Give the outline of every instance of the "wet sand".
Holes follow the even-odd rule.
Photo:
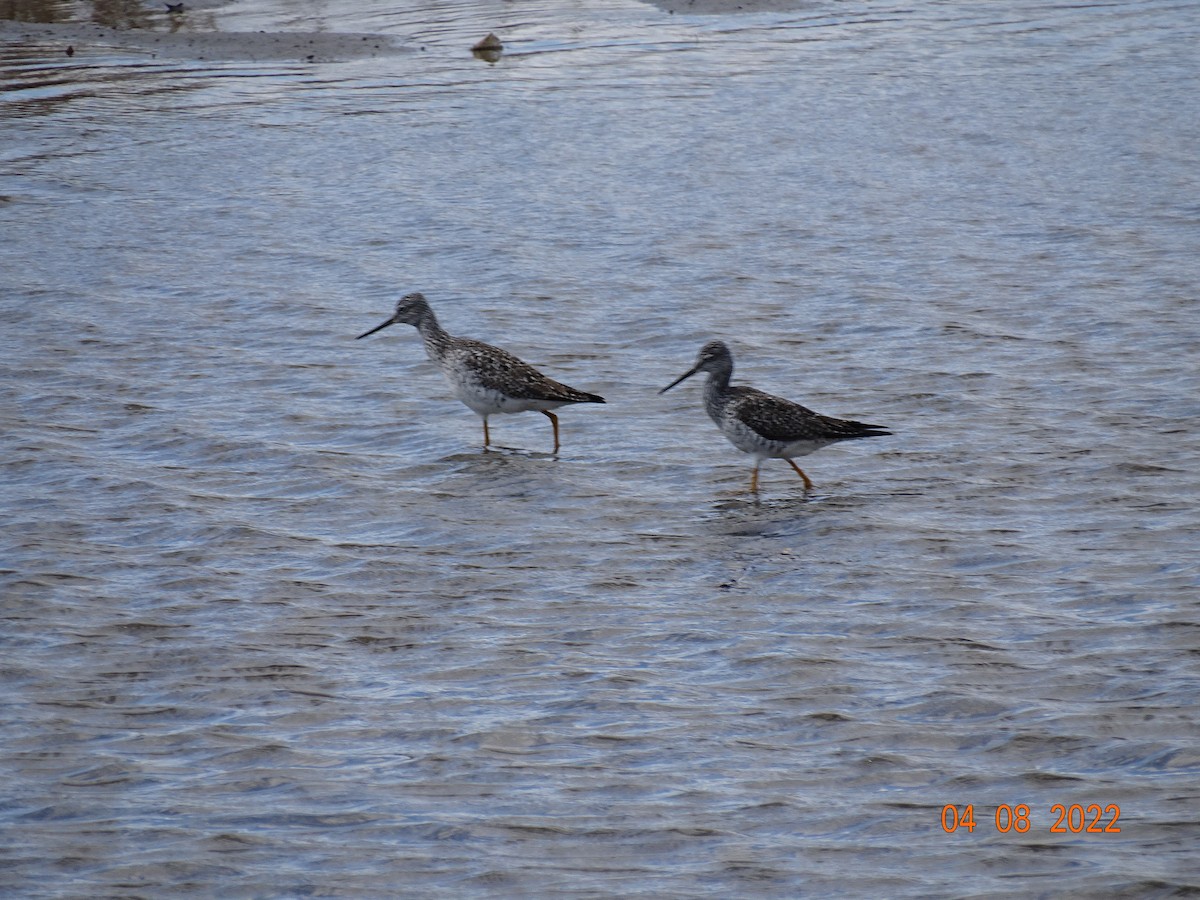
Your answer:
[[[404,52],[405,48],[392,36],[373,33],[339,33],[308,31],[226,32],[211,30],[163,31],[135,28],[116,28],[88,23],[43,24],[0,19],[0,41],[60,45],[65,54],[70,47],[74,55],[124,50],[172,59],[266,61],[282,60],[317,61],[349,60]],[[724,14],[747,14],[800,8],[806,4],[801,0],[644,0],[649,4],[671,14],[717,15]]]
[[[163,32],[139,29],[117,29],[91,24],[43,24],[0,20],[0,41],[60,44],[65,54],[69,46],[77,56],[109,52],[114,49],[144,53],[154,57],[178,59],[267,61],[282,60],[321,61],[344,60],[394,54],[405,50],[390,36],[381,34],[277,31],[242,32],[196,31]]]

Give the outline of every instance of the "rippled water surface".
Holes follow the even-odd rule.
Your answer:
[[[624,0],[427,3],[421,13],[346,2],[259,2],[197,10],[197,28],[380,32],[398,52],[330,63],[174,60],[113,46],[81,45],[72,58],[47,38],[0,43],[0,486],[3,704],[0,887],[5,896],[745,896],[1178,895],[1198,890],[1200,351],[1200,8],[1191,2],[808,3],[797,11],[701,17]],[[539,414],[492,418],[493,452],[405,325],[356,342],[410,290],[424,290],[449,331],[498,343],[609,404],[561,409],[562,453]],[[764,464],[759,497],[747,493],[751,465],[703,415],[700,378],[658,396],[712,337],[732,345],[739,379],[829,413],[888,425],[895,436],[831,448],[803,460],[813,493],[780,460]],[[507,45],[494,65],[467,52],[489,30]],[[973,808],[976,829],[944,830],[947,804]],[[1053,808],[1100,806],[1093,833]]]

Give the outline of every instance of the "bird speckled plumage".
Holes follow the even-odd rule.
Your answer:
[[[551,420],[554,432],[554,453],[559,451],[559,435],[557,418],[550,410],[572,403],[606,403],[602,397],[575,389],[548,377],[507,351],[477,340],[452,336],[441,327],[425,297],[419,293],[410,293],[400,300],[393,316],[378,326],[357,337],[361,339],[395,323],[411,324],[417,328],[429,358],[435,363],[452,386],[456,397],[483,419],[485,449],[491,444],[487,416],[497,413],[541,412]]]
[[[804,481],[806,491],[812,489],[812,481],[793,461],[794,457],[807,455],[833,443],[846,440],[891,435],[885,427],[821,415],[801,405],[747,386],[730,386],[734,360],[728,348],[722,341],[711,341],[702,348],[694,367],[658,393],[664,393],[698,372],[704,371],[710,374],[703,393],[706,412],[731,443],[740,450],[753,455],[756,459],[751,482],[751,491],[757,491],[758,472],[762,461],[769,458],[784,458]]]

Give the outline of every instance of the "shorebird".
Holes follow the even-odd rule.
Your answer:
[[[701,350],[694,367],[659,392],[664,393],[698,372],[707,372],[709,376],[704,393],[705,409],[720,430],[735,447],[756,457],[749,490],[757,492],[759,467],[764,459],[784,458],[803,480],[806,492],[814,487],[812,481],[793,461],[794,457],[807,455],[833,443],[845,440],[890,435],[884,427],[821,415],[801,405],[747,386],[730,386],[734,360],[728,348],[722,341],[710,341]]]
[[[451,335],[440,326],[426,298],[420,293],[409,293],[400,300],[392,317],[355,338],[360,339],[399,322],[415,326],[420,334],[427,354],[450,383],[457,398],[482,418],[485,450],[491,444],[487,418],[492,414],[539,411],[552,422],[554,436],[554,454],[560,448],[558,420],[552,410],[567,404],[580,403],[606,403],[602,397],[578,390],[551,379],[507,351],[480,341]]]

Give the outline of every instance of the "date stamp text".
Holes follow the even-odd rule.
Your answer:
[[[1122,832],[1118,824],[1121,813],[1119,806],[1113,803],[1105,805],[1094,803],[1090,804],[1052,804],[1050,818],[1054,820],[1048,831],[1053,834],[1112,834]],[[1028,833],[1033,826],[1030,808],[1027,804],[1001,804],[995,808],[992,818],[995,831],[1002,833]],[[969,804],[962,807],[948,803],[942,808],[940,824],[945,833],[952,834],[963,830],[973,834],[976,828],[986,824],[986,816],[982,816],[977,820],[974,804]]]

